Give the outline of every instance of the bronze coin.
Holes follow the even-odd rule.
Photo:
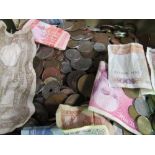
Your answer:
[[[78,84],[77,84],[79,92],[86,97],[90,97],[92,90],[95,78],[96,77],[92,74],[86,74],[82,76],[81,76],[78,81]]]
[[[54,54],[54,49],[50,47],[45,46],[41,46],[38,51],[36,55],[38,57],[41,59],[47,59],[48,57],[52,57]]]
[[[63,29],[67,31],[68,30],[72,28],[74,24],[72,24],[74,23],[70,21],[66,21],[66,19],[63,25]]]
[[[102,43],[108,45],[109,43],[109,39],[107,34],[105,33],[95,33],[94,36],[94,41],[97,42]]]
[[[56,77],[60,76],[60,70],[56,69],[58,68],[51,67],[46,68],[43,72],[42,77],[43,81],[44,80],[49,77]]]
[[[121,43],[119,39],[114,37],[114,36],[110,38],[110,43],[115,44],[120,44]]]
[[[70,39],[67,46],[70,48],[78,48],[79,44],[79,41],[77,41]]]
[[[63,61],[64,57],[64,51],[62,51],[55,49],[55,54],[54,52],[53,58],[59,61]]]
[[[45,105],[56,105],[63,104],[67,97],[67,95],[61,92],[57,93],[53,93],[49,95],[45,102]]]
[[[35,70],[37,78],[38,76],[38,79],[41,75],[43,71],[43,61],[37,57],[35,57],[33,61],[34,70]]]
[[[76,30],[83,29],[85,26],[85,21],[84,20],[80,20],[78,21],[73,23],[73,26],[69,29],[66,31],[78,31]]]
[[[138,120],[136,121],[138,129],[142,134],[146,135],[150,135],[153,131],[153,129],[152,129],[150,121],[147,119],[148,118],[144,116],[140,116],[136,119]]]
[[[128,108],[128,112],[130,116],[133,120],[137,120],[136,119],[139,115],[134,106],[132,105],[131,104]]]
[[[74,93],[74,92],[71,88],[67,87],[68,88],[64,88],[60,91],[63,93],[67,95],[68,96]]]
[[[67,77],[67,82],[68,86],[74,90],[76,93],[77,91],[77,84],[78,80],[81,76],[85,74],[85,72],[83,71],[73,71],[70,73],[69,74]]]
[[[71,105],[77,105],[75,104],[79,103],[80,99],[80,95],[78,94],[74,94],[70,95],[65,101],[64,104]]]
[[[135,98],[139,97],[139,93],[140,89],[138,88],[133,89],[127,88],[123,88],[123,90],[125,94],[126,95],[130,98],[136,99]]]
[[[57,68],[58,70],[60,67],[60,62],[57,60],[53,58],[54,59],[48,60],[45,61],[45,59],[43,63],[44,68],[53,67]]]
[[[45,99],[47,99],[50,94],[60,92],[60,83],[57,81],[54,80],[50,82],[45,85],[42,90],[42,94]]]

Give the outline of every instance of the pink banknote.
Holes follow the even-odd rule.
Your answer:
[[[99,67],[94,84],[90,101],[89,106],[89,110],[91,110],[97,113],[101,114],[110,119],[115,121],[124,127],[131,132],[135,134],[140,134],[137,130],[133,119],[129,116],[128,111],[128,107],[132,104],[133,100],[125,95],[122,89],[122,88],[111,88],[107,77],[107,66],[104,61],[101,61]]]
[[[38,20],[34,19],[30,20],[23,26],[26,27],[30,27],[32,31],[33,35],[34,38],[36,42],[56,48],[60,50],[65,50],[67,45],[70,38],[70,34],[62,29],[60,28],[55,27],[57,26],[47,24]]]

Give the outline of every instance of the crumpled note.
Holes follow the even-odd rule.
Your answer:
[[[137,134],[139,134],[139,132],[138,132],[133,119],[129,116],[128,112],[128,108],[131,104],[132,106],[133,99],[132,99],[125,95],[124,90],[123,92],[122,88],[114,88],[110,86],[107,76],[107,64],[103,61],[101,61],[99,65],[99,67],[94,84],[90,100],[89,105],[89,110],[93,111],[102,115],[114,121],[115,121],[131,132]]]
[[[104,117],[97,114],[91,111],[89,111],[87,106],[77,107],[79,106],[75,107],[67,105],[60,104],[58,109],[56,113],[56,121],[57,127],[61,128],[62,129],[70,129],[77,128],[90,125],[104,125],[108,128],[109,134],[114,134],[114,129],[111,123],[106,119]]]
[[[20,127],[25,124],[35,111],[34,105],[33,105],[32,101],[35,94],[36,82],[36,76],[35,72],[33,68],[33,59],[36,53],[36,47],[30,29],[24,29],[19,31],[14,34],[9,34],[6,30],[6,26],[1,20],[0,22],[0,56],[1,54],[0,61],[0,134],[8,133],[12,131],[16,128]]]
[[[143,47],[141,44],[135,43],[129,43],[131,44],[117,45],[109,45],[108,48],[109,59],[108,64],[108,78],[111,86],[114,87],[134,88],[141,88],[152,89],[151,83],[150,79],[147,65],[146,60],[144,53]]]

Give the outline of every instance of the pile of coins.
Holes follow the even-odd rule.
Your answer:
[[[147,96],[145,96],[137,98],[134,100],[133,105],[129,106],[128,111],[130,116],[132,117],[136,124],[137,128],[140,132],[141,133],[147,135],[154,134],[155,132],[155,96],[149,95]]]
[[[66,51],[62,51],[44,45],[38,44],[37,45],[38,50],[33,62],[33,63],[37,78],[36,83],[36,93],[33,101],[36,109],[35,113],[32,117],[24,126],[41,126],[55,124],[55,115],[59,104],[66,104],[74,106],[78,106],[86,104],[88,105],[93,85],[100,61],[104,61],[108,63],[108,53],[107,48],[109,44],[124,44],[134,42],[138,42],[138,38],[136,36],[136,27],[131,23],[123,25],[97,25],[92,23],[93,26],[89,25],[85,20],[64,20],[64,24],[60,27],[70,33],[71,37],[68,43]],[[152,134],[155,129],[155,123],[154,104],[155,98],[149,95],[146,100],[142,98],[137,98],[139,95],[139,89],[123,89],[126,95],[130,97],[135,99],[133,105],[129,107],[129,112],[130,116],[134,119],[137,125],[139,131],[143,134]],[[132,134],[120,126],[119,127],[118,133],[127,134]]]

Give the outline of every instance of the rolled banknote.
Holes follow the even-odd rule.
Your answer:
[[[36,42],[56,48],[60,50],[65,50],[67,45],[70,38],[70,34],[62,29],[61,28],[57,28],[55,25],[51,25],[43,22],[39,20],[33,19],[31,20],[30,20],[23,26],[26,27],[30,27],[32,31],[33,35],[34,38]]]
[[[109,61],[108,66],[108,76],[109,82],[112,87],[116,87],[135,88],[141,88],[152,89],[151,83],[150,79],[147,65],[146,60],[144,53],[143,47],[141,44],[135,43],[129,43],[131,44],[117,45],[109,45],[108,48]]]
[[[114,88],[110,86],[107,76],[107,66],[105,62],[103,61],[101,61],[99,65],[98,73],[97,73],[92,92],[89,104],[89,110],[90,110],[103,115],[104,116],[110,119],[115,121],[131,132],[137,134],[141,134],[138,132],[133,119],[129,116],[128,112],[128,108],[131,104],[132,106],[133,99],[130,98],[125,95],[123,90],[121,89],[123,88]]]
[[[90,125],[105,125],[107,128],[109,132],[109,134],[114,134],[114,129],[111,123],[106,119],[102,116],[93,112],[89,111],[87,106],[79,107],[75,107],[67,105],[64,105],[60,104],[58,109],[56,113],[56,123],[59,128],[66,129],[70,129],[77,128]]]

